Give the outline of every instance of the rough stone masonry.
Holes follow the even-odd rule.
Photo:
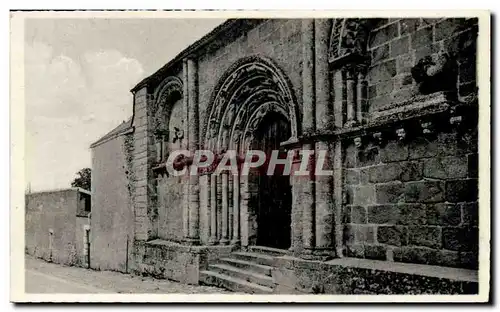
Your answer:
[[[114,209],[125,209],[130,217],[127,230],[117,227],[94,238],[109,246],[95,265],[101,267],[121,267],[116,261],[126,262],[128,271],[197,284],[202,271],[219,258],[261,246],[281,249],[279,255],[268,251],[274,258],[272,267],[273,291],[279,293],[477,293],[478,245],[478,158],[476,56],[478,18],[348,18],[344,19],[230,19],[187,48],[163,67],[133,88],[133,115],[129,125],[107,140],[94,144],[94,163],[102,168],[111,162],[106,147],[121,155],[123,164],[109,175],[94,174],[102,188],[94,188],[92,215],[108,215]],[[256,173],[244,176],[209,171],[197,176],[172,177],[166,170],[165,162],[172,151],[208,149],[222,155],[229,149],[242,151],[271,146],[289,151],[314,150],[328,152],[325,168],[334,172],[332,176],[291,177],[281,184]],[[120,208],[112,206],[113,193],[106,193],[107,198],[97,196],[112,175],[120,175]],[[120,232],[130,234],[131,242],[121,240],[120,246],[108,243]],[[125,242],[129,248],[121,261],[111,254],[122,251]],[[271,139],[283,136],[287,137],[278,143]],[[273,191],[269,193],[262,185],[271,185]],[[110,143],[120,137],[120,144]]]

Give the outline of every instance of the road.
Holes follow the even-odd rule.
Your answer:
[[[25,267],[25,289],[26,293],[71,293],[75,294],[88,293],[179,293],[187,294],[202,293],[214,293],[219,294],[228,292],[222,289],[213,287],[183,284],[172,281],[147,277],[141,277],[117,272],[103,271],[96,271],[82,268],[63,266],[26,256]]]

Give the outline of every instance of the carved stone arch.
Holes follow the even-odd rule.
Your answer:
[[[368,40],[373,21],[373,19],[361,18],[347,18],[342,19],[337,19],[333,22],[329,46],[329,62],[332,63],[351,57],[355,58],[359,57],[366,58],[370,56],[367,53]]]
[[[181,79],[174,76],[172,76],[165,79],[156,90],[154,93],[154,103],[153,107],[154,121],[154,131],[159,132],[168,131],[169,121],[173,106],[175,102],[183,97],[183,83]]]
[[[269,94],[273,93],[278,95],[276,99],[287,108],[292,131],[292,137],[298,136],[300,129],[299,111],[295,95],[290,81],[284,73],[272,60],[256,56],[250,56],[239,60],[228,69],[219,81],[212,94],[207,111],[207,115],[204,121],[202,131],[205,135],[203,142],[204,146],[212,148],[216,145],[220,146],[223,127],[225,122],[224,118],[230,105],[235,105],[234,111],[237,112],[246,101],[240,101],[245,93],[245,87],[252,81],[259,82],[252,90],[267,89]],[[231,130],[233,126],[229,120]]]

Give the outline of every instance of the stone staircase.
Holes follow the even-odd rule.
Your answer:
[[[231,253],[230,257],[218,259],[215,263],[209,264],[208,269],[200,272],[200,284],[215,286],[220,287],[236,292],[241,292],[255,294],[272,294],[274,290],[274,284],[271,273],[274,263],[275,256],[284,255],[287,251],[267,247],[253,246],[247,251],[240,251]]]

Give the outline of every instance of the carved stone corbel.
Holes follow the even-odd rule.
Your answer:
[[[382,133],[383,132],[374,132],[372,136],[374,140],[377,145],[381,146],[385,145],[386,141]]]
[[[434,137],[436,133],[434,123],[431,121],[421,121],[420,125],[421,125],[422,130],[422,134],[427,137]]]
[[[355,137],[353,141],[355,146],[358,150],[362,148],[363,146],[363,140],[361,136],[359,137]]]
[[[403,128],[399,128],[397,129],[396,130],[396,134],[399,142],[405,142],[407,138],[407,134],[405,129]]]

